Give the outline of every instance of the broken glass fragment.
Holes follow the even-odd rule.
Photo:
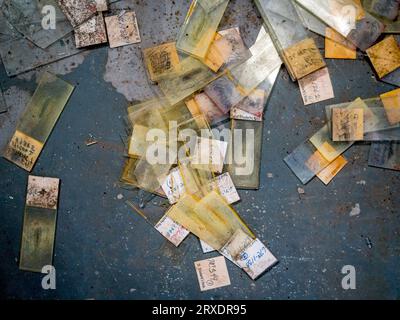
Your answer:
[[[3,3],[2,10],[6,19],[14,26],[16,30],[25,36],[29,40],[39,47],[45,49],[58,40],[64,37],[73,30],[72,26],[58,6],[56,0],[48,0],[44,1],[36,0],[5,0]],[[54,19],[54,26],[50,24],[52,20],[45,20],[45,14],[53,14],[53,9],[55,14]]]
[[[59,40],[58,40],[45,49],[40,48],[36,46],[30,41],[23,37],[4,17],[3,13],[0,10],[0,54],[8,76],[13,76],[62,59],[76,54],[82,51],[82,50],[76,48],[73,34],[70,34]]]

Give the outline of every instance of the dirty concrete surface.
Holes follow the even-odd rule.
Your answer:
[[[191,235],[177,249],[127,206],[125,200],[138,199],[138,192],[121,189],[118,182],[124,162],[122,136],[125,132],[123,118],[129,101],[140,101],[152,96],[154,88],[148,84],[140,49],[175,39],[189,6],[189,1],[124,1],[136,12],[142,39],[142,43],[114,49],[102,46],[57,63],[57,68],[51,67],[66,80],[77,86],[31,174],[61,178],[54,262],[57,273],[57,289],[48,291],[41,289],[42,275],[17,270],[28,173],[0,157],[0,257],[0,297],[33,299],[294,299],[400,299],[400,201],[399,196],[400,172],[367,167],[369,145],[358,144],[345,153],[350,162],[327,187],[315,179],[304,187],[281,159],[319,129],[325,122],[325,105],[375,96],[395,88],[376,80],[370,65],[362,56],[356,61],[326,60],[334,87],[335,99],[304,107],[297,84],[291,81],[286,70],[282,68],[265,113],[260,191],[239,191],[242,201],[235,206],[243,218],[280,261],[278,265],[255,282],[231,263],[227,262],[232,285],[207,292],[199,292],[193,262],[219,255],[215,253],[203,254],[198,239]],[[10,137],[19,115],[36,87],[37,70],[28,75],[9,78],[1,66],[0,80],[10,112],[0,115],[0,143],[2,148]],[[262,22],[258,12],[251,0],[232,0],[219,28],[239,26],[247,46],[253,43]],[[343,290],[341,268],[352,264],[357,270],[357,290]],[[146,210],[165,210],[165,200],[156,197],[146,206]],[[92,135],[98,140],[97,144],[87,148],[85,141]],[[304,193],[298,194],[298,187],[303,187]]]

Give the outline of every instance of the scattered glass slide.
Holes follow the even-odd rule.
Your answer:
[[[27,193],[24,214],[22,235],[19,266],[19,269],[34,272],[42,272],[42,268],[46,266],[53,265],[53,253],[56,229],[57,211],[59,191],[59,186],[60,180],[56,178],[39,177],[29,175],[28,182]]]
[[[392,21],[398,16],[399,12],[399,6],[400,2],[397,0],[362,0],[362,4],[365,10],[366,10],[376,16],[381,17],[388,20],[392,20]]]
[[[218,2],[211,11],[211,1],[197,0],[193,0],[184,23],[179,33],[177,43],[177,49],[187,54],[200,59],[204,59],[214,38],[218,27],[228,4],[230,0],[218,1]]]
[[[76,48],[73,34],[70,34],[58,40],[45,49],[36,46],[15,29],[10,22],[6,19],[0,10],[0,54],[8,76],[14,76],[24,72],[32,70],[40,66],[48,64],[76,54],[83,50]]]
[[[368,164],[370,166],[393,170],[400,171],[400,142],[388,141],[382,142],[373,142],[371,145]]]
[[[258,189],[260,182],[260,170],[261,160],[262,144],[263,122],[231,119],[231,128],[232,136],[230,146],[229,145],[230,151],[227,152],[231,154],[231,164],[228,164],[227,168],[237,189]]]
[[[59,8],[56,0],[48,0],[44,1],[34,0],[4,0],[2,10],[7,20],[22,34],[29,40],[33,42],[37,46],[44,49],[73,31],[73,27]],[[42,27],[42,22],[48,22],[45,18],[45,14],[53,14],[53,8],[55,13],[54,22],[56,27],[54,28],[49,24],[47,29]]]
[[[313,144],[307,141],[298,146],[291,154],[284,158],[284,161],[292,171],[298,178],[303,184],[306,184],[314,178],[314,176],[320,172],[330,164],[330,163],[317,149]]]
[[[170,104],[173,105],[187,98],[197,91],[201,89],[221,75],[216,74],[208,67],[198,60],[192,57],[184,58],[177,67],[178,71],[171,74],[168,74],[158,82],[160,88],[163,93]]]
[[[39,156],[50,134],[74,89],[72,85],[47,72],[43,75],[36,90],[26,108],[17,125],[16,131],[4,153],[5,158],[27,171],[31,171]]]
[[[250,49],[252,57],[243,63],[227,71],[227,73],[204,88],[205,92],[217,106],[223,114],[227,114],[235,106],[250,94],[262,83],[267,79],[273,84],[281,66],[282,62],[272,42],[271,38],[266,32],[263,26],[255,43]]]
[[[352,0],[332,0],[328,1],[312,0],[294,0],[299,4],[322,21],[345,37],[355,45],[362,50],[365,50],[372,46],[384,30],[384,24],[367,12],[364,11],[357,3]]]
[[[269,0],[254,0],[267,26],[272,39],[282,59],[286,66],[293,81],[297,80],[325,66],[325,63],[318,48],[307,30],[304,26],[295,9],[291,0],[283,0],[279,1]]]
[[[372,98],[363,100],[359,98],[351,103],[344,103],[333,105],[326,106],[326,115],[328,122],[328,127],[331,128],[332,116],[332,110],[336,108],[337,109],[359,109],[363,110],[363,129],[364,137],[368,134],[377,132],[386,131],[390,129],[395,129],[400,127],[400,121],[392,123],[389,122],[388,114],[382,102],[381,98]],[[396,129],[391,133],[396,132]]]
[[[201,198],[187,194],[180,199],[175,205],[171,207],[167,214],[170,218],[178,223],[194,234],[209,245],[216,250],[221,250],[234,234],[237,230],[241,230],[250,237],[254,238],[254,234],[250,231],[234,209],[228,205],[223,197],[217,191],[212,191]]]

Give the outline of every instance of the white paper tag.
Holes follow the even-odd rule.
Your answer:
[[[183,179],[180,173],[180,172],[179,168],[176,168],[172,170],[163,183],[161,183],[161,186],[170,203],[171,204],[175,204],[184,193],[185,192],[185,188]]]
[[[229,274],[227,268],[225,258],[222,256],[195,262],[195,267],[201,291],[204,291],[221,287],[226,286],[231,284]]]
[[[233,119],[241,120],[254,121],[263,121],[262,116],[257,116],[250,113],[242,110],[236,107],[233,107],[230,112],[230,118]]]
[[[157,224],[154,228],[162,234],[162,235],[176,246],[180,246],[178,245],[188,236],[190,232],[182,226],[175,222],[170,218],[168,216],[164,216]]]
[[[238,260],[240,258],[240,254],[255,240],[239,228],[223,247],[221,251],[225,255],[230,257],[234,260]]]
[[[218,176],[212,181],[216,184],[214,184],[218,189],[222,197],[224,197],[228,204],[232,204],[240,200],[240,197],[233,182],[229,173],[225,173],[223,174]]]
[[[237,262],[242,269],[254,280],[255,279],[268,269],[277,263],[278,261],[273,255],[259,239],[256,239],[244,250],[241,253],[239,258]]]
[[[328,68],[323,68],[306,76],[298,81],[302,97],[305,105],[307,105],[334,98],[334,94],[332,85],[331,80],[329,74]]]

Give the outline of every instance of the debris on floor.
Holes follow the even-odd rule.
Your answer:
[[[259,190],[260,183],[264,122],[264,111],[282,66],[286,67],[292,81],[298,81],[299,93],[307,106],[335,98],[331,77],[325,59],[357,59],[357,47],[370,61],[379,81],[400,85],[400,38],[393,35],[399,11],[397,0],[386,9],[369,1],[362,2],[350,0],[254,0],[264,22],[254,43],[248,48],[243,40],[243,32],[238,26],[223,30],[218,29],[230,1],[193,0],[185,20],[175,40],[150,46],[140,50],[154,96],[147,100],[130,102],[124,117],[129,135],[124,153],[125,161],[120,178],[121,186],[140,189],[138,198],[126,200],[126,204],[177,248],[191,233],[199,239],[203,254],[216,251],[222,256],[194,262],[201,292],[231,284],[225,258],[255,280],[277,264],[278,260],[244,221],[233,206],[241,200],[238,190]],[[106,43],[117,52],[123,46],[137,46],[147,34],[141,34],[139,26],[152,21],[144,21],[131,10],[109,10],[110,0],[67,0],[49,1],[54,7],[59,28],[46,32],[36,22],[42,18],[43,4],[39,1],[4,0],[0,13],[0,54],[8,76],[14,76]],[[368,166],[400,171],[400,88],[372,98],[365,97],[333,104],[325,103],[326,121],[322,127],[285,157],[284,162],[303,184],[308,184],[316,175],[325,186],[350,166],[343,153],[358,143],[371,143]],[[31,172],[60,115],[74,90],[74,86],[46,71],[21,118],[3,156],[18,166]],[[52,264],[58,197],[59,179],[29,176],[21,250],[20,269],[40,272],[43,266]],[[164,198],[166,208],[162,212],[145,208],[156,196]],[[318,47],[313,32],[325,37],[325,56]],[[0,90],[0,114],[8,110]],[[91,134],[85,143],[88,147],[99,142]],[[356,204],[349,216],[360,215],[360,205]],[[305,189],[297,187],[298,195],[305,195]],[[122,200],[125,196],[118,194],[117,199]],[[268,172],[268,178],[277,176]]]
[[[87,147],[94,145],[98,143],[98,141],[94,136],[90,134],[88,139],[86,139],[85,143]]]

